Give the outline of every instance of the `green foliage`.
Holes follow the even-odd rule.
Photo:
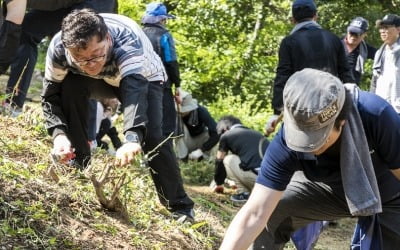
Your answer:
[[[17,119],[6,118],[0,115],[0,195],[0,248],[4,248],[43,249],[115,249],[123,245],[129,248],[140,249],[216,249],[221,240],[223,227],[231,220],[234,211],[230,203],[221,208],[216,201],[207,201],[210,197],[202,197],[198,194],[190,195],[196,203],[196,224],[180,224],[173,220],[169,211],[160,204],[148,169],[132,165],[128,169],[122,168],[115,169],[116,173],[127,173],[126,183],[119,192],[119,197],[128,210],[128,220],[121,220],[120,215],[104,209],[99,203],[92,182],[81,172],[66,166],[54,166],[48,155],[50,150],[50,140],[45,140],[35,128],[42,119],[35,116],[36,110],[40,110],[40,106],[32,106],[29,113],[25,113]],[[199,185],[208,184],[213,174],[213,166],[210,161],[205,167],[200,162],[198,166],[187,164],[187,168],[198,169],[198,171],[186,171],[184,177]],[[113,157],[107,156],[103,150],[93,153],[92,164],[101,172],[105,165],[113,161]],[[59,179],[58,183],[48,178],[47,172],[50,166],[54,167]],[[91,234],[96,241],[88,241]]]
[[[267,119],[267,117],[273,113],[270,106],[264,104],[263,100],[257,100],[257,95],[248,93],[244,97],[237,95],[225,95],[227,96],[220,95],[216,101],[207,106],[210,112],[217,121],[220,118],[225,115],[233,115],[239,118],[245,126],[261,132],[263,131],[264,125]]]

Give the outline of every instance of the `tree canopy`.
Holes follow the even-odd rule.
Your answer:
[[[175,39],[180,67],[183,87],[188,90],[203,103],[208,104],[226,100],[233,102],[224,106],[229,107],[233,104],[245,104],[249,108],[247,116],[261,112],[268,113],[270,109],[270,102],[272,94],[272,86],[278,59],[278,51],[280,42],[290,31],[293,26],[290,22],[291,0],[248,0],[238,1],[216,0],[201,0],[197,1],[181,0],[164,1],[170,13],[176,15],[177,19],[168,22],[168,27]],[[390,13],[398,13],[400,9],[400,2],[396,0],[342,0],[338,1],[322,0],[317,0],[319,23],[326,29],[331,31],[340,37],[344,35],[350,20],[357,16],[362,16],[369,21],[370,27],[367,42],[378,48],[381,43],[378,31],[375,26],[375,21]],[[147,2],[136,0],[119,0],[119,12],[139,22],[144,12]],[[363,88],[369,87],[370,71],[368,68],[362,84]],[[227,109],[224,113],[233,111]]]

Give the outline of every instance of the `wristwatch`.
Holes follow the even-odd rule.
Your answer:
[[[127,133],[125,136],[125,143],[139,143],[139,138],[137,134],[135,133]]]

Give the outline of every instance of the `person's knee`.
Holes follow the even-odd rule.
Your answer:
[[[240,158],[236,155],[232,154],[228,154],[230,155],[225,156],[223,162],[226,168],[230,168],[231,169],[233,168],[240,163]]]

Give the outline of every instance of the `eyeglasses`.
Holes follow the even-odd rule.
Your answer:
[[[86,66],[91,63],[97,63],[103,61],[106,56],[106,44],[105,44],[102,49],[101,51],[105,53],[104,54],[99,56],[94,57],[86,60],[76,60],[74,56],[70,53],[72,61],[78,65],[81,66]]]
[[[100,62],[105,58],[106,54],[100,56],[98,56],[90,59],[78,61],[73,61],[80,66],[85,66],[89,64],[90,63],[96,63]]]

